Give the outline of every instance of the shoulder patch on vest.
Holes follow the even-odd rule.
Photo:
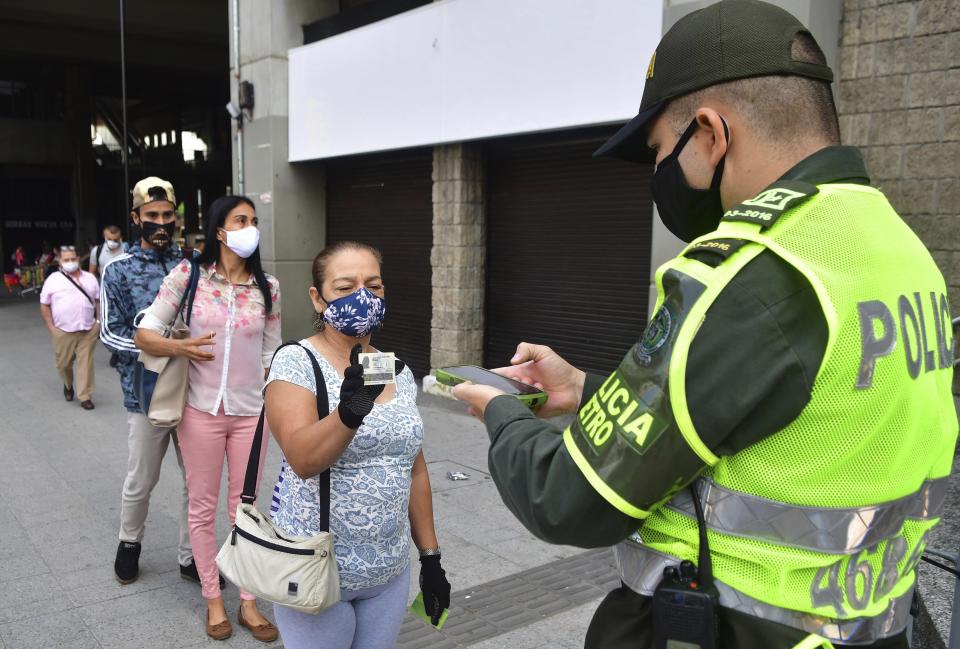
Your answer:
[[[699,242],[691,245],[682,255],[692,259],[691,253],[708,253],[716,256],[720,258],[718,263],[722,263],[745,245],[748,241],[742,239],[722,238],[718,238]]]
[[[818,193],[818,189],[815,185],[800,181],[780,180],[765,189],[753,198],[742,202],[726,212],[722,219],[728,221],[742,221],[760,225],[763,229],[770,228],[784,213]]]

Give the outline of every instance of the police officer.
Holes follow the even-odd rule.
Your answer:
[[[634,161],[656,160],[652,190],[661,220],[689,246],[657,271],[658,303],[646,331],[610,377],[586,376],[547,347],[522,343],[504,374],[544,387],[551,399],[537,416],[579,413],[563,433],[489,385],[460,385],[454,393],[484,419],[491,438],[490,469],[506,506],[536,535],[546,541],[589,547],[615,546],[622,585],[601,603],[586,635],[587,648],[848,646],[903,649],[919,557],[941,513],[957,435],[957,420],[950,389],[952,336],[944,279],[926,249],[870,181],[858,150],[840,146],[831,71],[810,32],[788,12],[756,0],[726,0],[685,16],[663,37],[648,66],[640,113],[596,153]],[[675,609],[676,602],[702,604],[716,608],[704,625],[698,609]],[[677,612],[694,622],[673,624]]]

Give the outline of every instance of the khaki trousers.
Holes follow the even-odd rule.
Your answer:
[[[123,487],[121,500],[119,540],[127,542],[139,542],[143,539],[151,494],[160,477],[161,466],[170,442],[173,442],[177,462],[183,478],[183,463],[175,428],[161,428],[153,426],[143,413],[128,412],[128,468]],[[188,494],[184,478],[180,495],[178,560],[181,566],[187,566],[191,561],[192,554],[188,524]]]
[[[99,337],[99,329],[95,326],[89,330],[76,332],[65,332],[55,327],[52,336],[52,341],[55,354],[55,362],[63,384],[68,388],[74,388],[74,361],[76,361],[76,392],[80,401],[90,400],[95,386],[94,369],[94,350]]]

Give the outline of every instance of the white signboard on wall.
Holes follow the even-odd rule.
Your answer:
[[[289,161],[296,161],[623,121],[638,113],[647,63],[661,35],[662,3],[658,0],[443,0],[370,25],[289,51]]]

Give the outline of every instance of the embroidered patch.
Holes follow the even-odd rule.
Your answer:
[[[654,315],[648,324],[640,341],[638,349],[638,356],[642,355],[648,358],[665,344],[670,337],[673,322],[673,318],[668,308],[662,306]]]
[[[774,224],[784,213],[818,193],[818,188],[814,185],[799,181],[781,180],[772,185],[753,198],[742,202],[726,212],[722,220],[733,221],[741,221],[758,224],[764,229],[768,228]]]
[[[741,248],[748,242],[742,239],[734,239],[725,238],[721,239],[713,239],[692,244],[683,254],[689,258],[691,252],[707,252],[715,254],[726,260]]]

